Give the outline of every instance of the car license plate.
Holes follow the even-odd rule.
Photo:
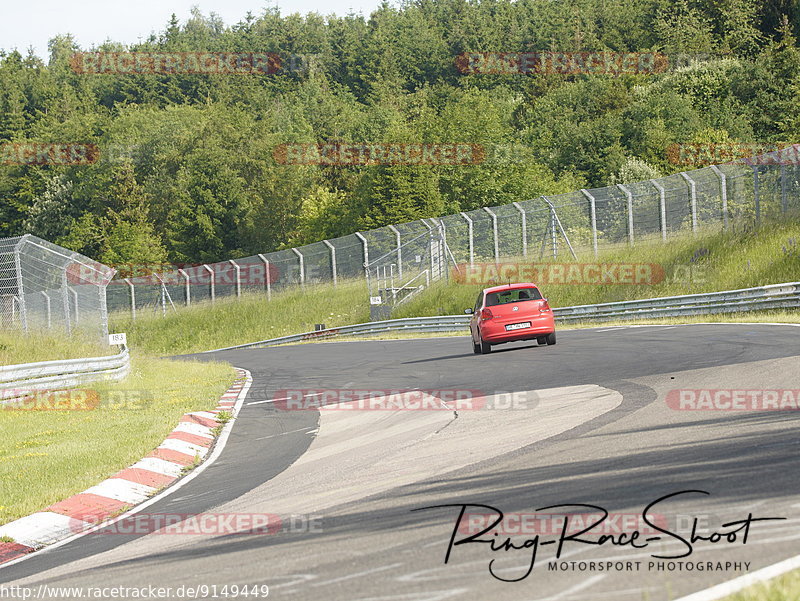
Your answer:
[[[531,327],[531,322],[525,322],[521,323],[511,324],[505,326],[505,329],[508,331],[516,330],[520,329],[529,328]]]

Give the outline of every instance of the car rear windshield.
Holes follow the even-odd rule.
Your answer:
[[[494,306],[509,303],[532,300],[540,300],[542,297],[538,289],[534,287],[524,288],[504,290],[487,294],[486,299],[486,306]]]

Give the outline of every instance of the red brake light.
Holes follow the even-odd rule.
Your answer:
[[[551,309],[546,299],[544,299],[540,301],[539,308],[540,312],[546,312],[551,311]]]
[[[484,308],[481,312],[481,319],[482,321],[492,319],[493,315],[490,309],[488,308]]]

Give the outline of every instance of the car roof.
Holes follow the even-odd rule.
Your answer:
[[[490,293],[507,290],[511,290],[523,288],[538,288],[535,284],[531,283],[512,283],[502,285],[486,288],[482,291],[485,293]]]

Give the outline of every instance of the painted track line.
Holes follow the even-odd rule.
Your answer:
[[[546,599],[538,600],[536,601],[554,601],[572,596],[576,593],[589,587],[604,579],[607,575],[604,574],[592,576],[581,582],[557,594]]]

